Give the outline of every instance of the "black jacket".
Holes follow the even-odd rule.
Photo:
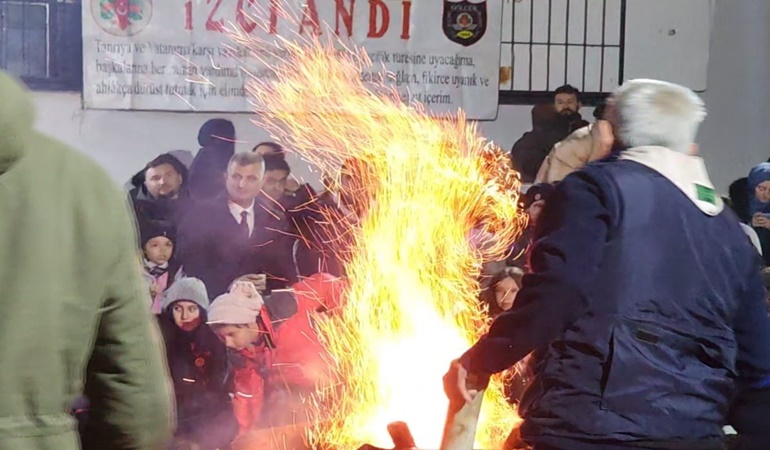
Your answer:
[[[226,349],[224,345],[205,323],[206,319],[205,311],[201,311],[203,321],[193,332],[184,332],[174,322],[170,307],[160,315],[158,320],[166,348],[167,359],[173,383],[177,409],[177,435],[196,442],[204,450],[212,450],[228,445],[234,438],[238,430],[229,395],[232,389]]]
[[[533,117],[533,129],[522,136],[514,145],[511,151],[511,157],[514,169],[520,173],[522,181],[526,183],[534,182],[541,165],[552,149],[554,145],[566,138],[580,125],[587,125],[587,122],[583,121],[580,115],[576,113],[568,116],[558,115],[547,121],[536,121]]]
[[[269,226],[272,217],[256,203],[254,213],[255,218],[253,231],[250,237],[241,236],[239,224],[229,211],[227,196],[221,196],[207,202],[196,204],[185,216],[184,221],[179,224],[177,240],[181,249],[179,256],[186,275],[201,279],[206,286],[211,300],[225,293],[232,281],[241,276],[253,273],[267,275],[268,289],[284,288],[296,281],[296,274],[291,259],[291,253],[283,254],[284,247],[273,243],[285,238],[280,232]]]
[[[175,228],[189,205],[188,179],[189,175],[186,167],[171,155],[170,162],[182,177],[182,185],[176,199],[157,199],[152,197],[145,186],[146,169],[142,169],[133,176],[130,181],[131,188],[127,194],[133,207],[138,226],[142,225],[151,221],[164,221],[173,224]]]

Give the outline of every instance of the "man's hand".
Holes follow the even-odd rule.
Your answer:
[[[258,292],[261,293],[265,292],[267,288],[266,283],[266,274],[248,274],[240,277],[235,280],[231,285],[231,289],[239,282],[247,282],[252,283]]]
[[[457,360],[456,360],[451,363],[448,373],[443,377],[444,389],[450,401],[462,401],[466,403],[471,403],[488,382],[488,377],[485,376],[469,375],[467,369]]]

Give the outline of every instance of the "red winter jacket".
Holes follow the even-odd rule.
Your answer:
[[[313,312],[333,309],[339,306],[342,290],[342,283],[339,279],[326,274],[317,274],[293,285],[296,310],[289,317],[283,318],[270,313],[268,307],[263,307],[261,313],[262,323],[266,325],[266,338],[258,346],[241,351],[234,363],[234,379],[235,395],[233,403],[236,417],[242,433],[262,422],[262,411],[268,391],[284,389],[289,392],[310,392],[328,373],[325,352],[317,337],[311,315]],[[291,302],[292,298],[285,296],[280,302]]]

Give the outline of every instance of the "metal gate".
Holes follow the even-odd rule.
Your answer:
[[[505,0],[504,7],[502,46],[501,51],[501,103],[533,103],[549,99],[554,89],[565,84],[570,84],[581,90],[584,102],[590,103],[600,99],[613,90],[623,81],[625,38],[626,0]]]

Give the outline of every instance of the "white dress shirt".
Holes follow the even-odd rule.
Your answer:
[[[235,218],[236,223],[240,224],[242,219],[242,213],[245,212],[247,213],[247,223],[249,231],[249,235],[253,234],[254,224],[254,200],[248,208],[244,208],[234,202],[228,201],[228,207],[231,214]]]

